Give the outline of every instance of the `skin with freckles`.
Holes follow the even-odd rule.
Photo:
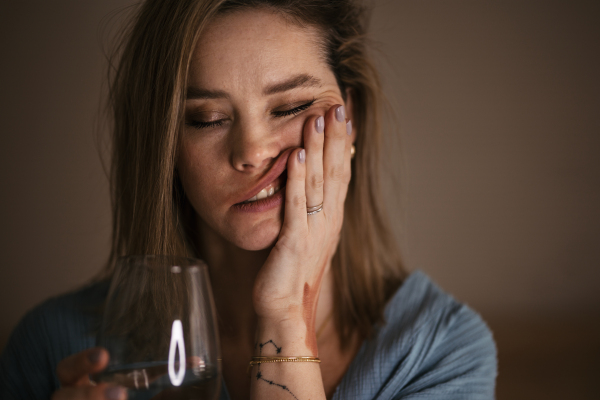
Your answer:
[[[317,33],[290,24],[267,13],[252,12],[254,16],[252,24],[239,25],[240,15],[232,15],[216,19],[203,34],[197,45],[191,65],[188,86],[203,92],[220,92],[221,97],[187,99],[186,104],[186,126],[181,140],[177,168],[188,198],[201,219],[213,230],[228,241],[243,249],[250,250],[263,249],[274,244],[281,230],[283,205],[279,206],[259,215],[236,213],[231,207],[238,199],[240,193],[252,188],[281,152],[288,148],[301,146],[303,142],[301,133],[306,120],[312,115],[322,115],[334,104],[344,104],[334,75],[324,62],[315,41]],[[303,74],[317,78],[308,85],[264,96],[264,89]],[[309,108],[294,115],[279,117],[273,112],[284,112],[314,101]],[[193,123],[219,121],[219,126],[198,129]]]

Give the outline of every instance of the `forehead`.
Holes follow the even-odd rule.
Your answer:
[[[222,15],[210,22],[201,35],[195,48],[190,67],[189,84],[209,89],[216,88],[244,89],[249,90],[250,86],[263,87],[272,82],[281,80],[291,75],[306,74],[318,76],[324,81],[335,79],[324,59],[319,42],[319,34],[317,29],[312,27],[302,27],[273,12],[251,9]]]

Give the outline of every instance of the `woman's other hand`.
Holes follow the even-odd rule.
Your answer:
[[[89,379],[89,375],[100,372],[107,366],[109,359],[109,355],[106,350],[97,347],[80,352],[63,359],[58,365],[56,370],[61,388],[53,394],[52,399],[57,400],[87,399],[92,400],[118,400],[127,399],[126,390],[120,387],[102,383],[95,386]]]
[[[314,336],[315,313],[323,275],[329,265],[337,247],[343,220],[344,203],[351,175],[350,164],[350,150],[352,143],[352,126],[347,120],[344,106],[334,105],[322,116],[311,116],[306,122],[303,133],[305,149],[295,149],[288,159],[283,226],[277,241],[266,262],[260,271],[255,282],[253,294],[254,307],[261,322],[276,323],[301,321],[305,324],[307,337]],[[316,355],[316,338],[306,340],[309,349]],[[308,216],[307,207],[314,208],[322,203],[323,210]]]

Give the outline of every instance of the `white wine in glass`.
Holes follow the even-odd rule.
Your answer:
[[[200,260],[180,257],[147,255],[123,257],[118,260],[104,308],[102,322],[97,339],[97,345],[106,348],[111,356],[107,369],[92,377],[95,382],[110,382],[127,388],[129,399],[153,399],[214,400],[218,397],[221,385],[220,351],[213,298],[206,265]]]

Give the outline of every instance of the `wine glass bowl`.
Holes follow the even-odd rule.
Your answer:
[[[97,345],[106,348],[111,356],[106,369],[92,378],[98,382],[110,382],[127,388],[129,399],[147,399],[154,398],[215,400],[219,394],[221,373],[219,344],[214,305],[206,264],[197,259],[168,256],[127,256],[118,260],[104,307],[102,321],[97,338]]]

